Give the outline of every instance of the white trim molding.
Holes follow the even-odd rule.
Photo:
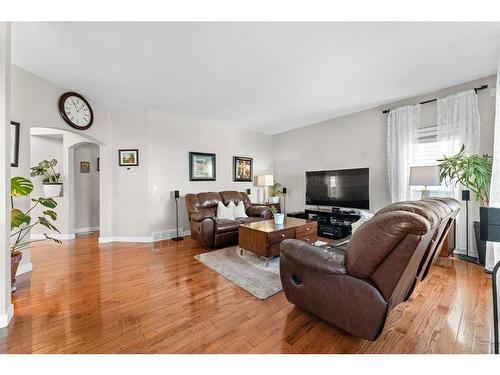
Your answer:
[[[100,237],[98,241],[100,243],[125,242],[134,243],[149,243],[156,242],[173,238],[176,236],[176,230],[174,229],[172,230],[167,230],[153,233],[152,236],[136,236]],[[181,231],[184,237],[192,235],[190,231]]]
[[[141,243],[146,243],[153,242],[153,238],[149,236],[121,236],[117,237],[99,237],[98,243],[103,243],[120,242]]]
[[[10,304],[10,305],[6,313],[7,314],[4,314],[0,315],[0,328],[3,328],[8,326],[14,314],[14,308],[13,304]]]
[[[71,234],[50,234],[50,236],[56,239],[64,241],[69,240],[71,240],[75,239],[75,234],[73,233]],[[45,239],[45,238],[44,234],[33,234],[33,232],[30,236],[30,237],[32,240],[36,240]]]
[[[101,230],[100,229],[99,225],[94,227],[87,227],[74,229],[74,233],[76,234],[81,233],[93,232]]]
[[[16,276],[18,276],[25,273],[31,272],[33,269],[33,265],[30,261],[30,263],[24,264],[20,264],[16,273]]]

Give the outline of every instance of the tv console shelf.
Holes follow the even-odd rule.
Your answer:
[[[318,222],[318,235],[321,236],[334,239],[339,239],[347,237],[352,234],[352,224],[362,218],[358,210],[350,210],[332,209],[331,211],[306,209],[303,211],[288,213],[287,216],[306,219],[309,220],[314,220]]]

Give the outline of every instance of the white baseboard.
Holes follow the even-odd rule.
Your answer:
[[[127,236],[99,237],[98,243],[124,242],[137,243],[150,243],[164,240],[169,239],[176,237],[176,230],[175,229],[171,230],[167,230],[153,233],[152,236]],[[183,236],[187,236],[191,235],[191,231],[182,231]]]
[[[92,232],[99,231],[100,227],[98,226],[94,226],[96,227],[88,227],[80,228],[76,229],[75,227],[74,232],[75,234],[80,233]]]
[[[16,276],[18,276],[25,273],[31,272],[33,269],[33,265],[30,261],[30,263],[24,264],[20,264],[16,273]]]
[[[65,241],[67,240],[71,240],[75,239],[75,234],[56,234],[58,233],[52,234],[53,233],[49,234],[48,235],[56,239]],[[31,233],[30,238],[33,240],[45,239],[45,236],[42,234],[35,234]]]
[[[8,326],[14,314],[14,308],[13,304],[10,304],[10,305],[6,313],[7,314],[1,314],[0,317],[0,328],[3,328]]]
[[[149,236],[116,236],[112,237],[99,237],[98,243],[102,243],[121,242],[142,243],[146,243],[153,242],[153,238]]]

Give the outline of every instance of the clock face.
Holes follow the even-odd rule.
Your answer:
[[[93,124],[93,112],[88,102],[80,95],[76,93],[67,93],[60,97],[59,106],[60,112],[64,120],[71,126],[77,129],[82,130],[88,129]]]

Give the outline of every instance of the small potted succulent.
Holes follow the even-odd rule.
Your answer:
[[[268,193],[269,197],[269,203],[279,203],[279,197],[282,193],[282,185],[279,183],[277,182],[275,183],[269,187]]]
[[[14,207],[14,199],[18,197],[28,196],[33,190],[33,185],[31,181],[23,177],[13,177],[11,180],[11,270],[11,290],[15,292],[15,278],[19,264],[22,258],[22,250],[26,249],[30,243],[47,240],[52,240],[61,245],[61,241],[44,234],[45,239],[41,240],[29,240],[29,234],[32,228],[38,225],[44,226],[49,229],[60,233],[52,222],[57,220],[57,214],[53,209],[58,205],[52,198],[42,197],[30,200],[34,203],[26,212]],[[45,208],[39,215],[36,220],[32,220],[30,212],[39,205]]]
[[[274,217],[275,224],[278,225],[283,225],[284,223],[284,221],[285,215],[281,213],[278,213],[278,211],[275,207],[271,207],[270,210]]]
[[[39,163],[37,166],[31,167],[30,177],[42,176],[42,181],[44,193],[45,197],[60,197],[62,192],[62,186],[61,177],[60,173],[57,173],[54,168],[57,164],[57,159],[45,160]]]

